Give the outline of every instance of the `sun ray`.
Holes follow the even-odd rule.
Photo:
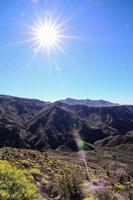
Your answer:
[[[57,48],[58,49],[65,54],[65,52],[63,48],[62,47],[63,42],[67,39],[73,38],[74,37],[66,34],[64,34],[63,27],[63,26],[66,22],[66,21],[59,23],[58,22],[58,18],[55,18],[54,20],[51,18],[46,17],[45,20],[42,20],[39,15],[37,18],[39,20],[34,24],[36,25],[32,26],[27,25],[27,27],[29,31],[28,33],[30,38],[25,41],[26,42],[34,42],[34,45],[36,45],[36,49],[38,49],[38,51],[37,52],[41,50],[46,50],[46,51],[48,55],[54,50]]]

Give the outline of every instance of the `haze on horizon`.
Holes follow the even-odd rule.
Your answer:
[[[102,0],[87,0],[83,1],[77,0],[72,1],[68,0],[60,1],[62,0],[7,0],[0,3],[0,90],[0,94],[6,94],[14,96],[41,99],[45,101],[55,101],[60,99],[64,99],[68,97],[76,99],[102,99],[122,104],[133,104],[133,91],[132,93],[133,81],[132,77],[133,71],[133,61],[132,57],[133,47],[133,31],[132,12],[133,2],[129,0],[114,0],[110,1]],[[42,26],[40,26],[39,21],[45,23],[47,18],[50,18],[48,25],[47,30],[52,30],[51,34],[47,33],[47,41],[45,37],[44,39]],[[52,24],[56,21],[56,26]]]

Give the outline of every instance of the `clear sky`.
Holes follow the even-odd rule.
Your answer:
[[[0,3],[0,93],[23,97],[35,98],[52,101],[69,97],[80,99],[88,98],[93,99],[103,99],[121,103],[133,103],[133,0],[44,0],[1,0]],[[50,51],[49,57],[46,50],[41,49],[37,52],[35,51],[37,46],[36,41],[25,42],[31,38],[29,27],[34,27],[38,22],[38,17],[45,21],[46,16],[50,16],[54,20],[58,18],[58,24],[63,23],[61,28],[64,35],[73,36],[70,38],[61,38],[60,46],[64,52],[54,46]]]

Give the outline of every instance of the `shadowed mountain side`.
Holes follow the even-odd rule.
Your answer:
[[[86,120],[90,126],[96,127],[102,129],[103,132],[108,135],[123,134],[128,131],[131,130],[133,130],[133,106],[123,106],[105,107],[90,107],[82,105],[81,106],[77,105],[78,106],[74,105],[76,106],[72,106],[73,109],[76,113],[78,115],[86,119]]]
[[[100,140],[96,142],[95,143],[96,146],[103,147],[111,147],[119,149],[122,149],[128,151],[126,150],[131,151],[133,151],[133,130],[131,134],[131,132],[126,133],[128,134],[122,135],[111,136],[104,139]]]
[[[127,131],[133,130],[133,106],[124,106],[96,107],[92,107],[84,105],[69,105],[61,102],[49,103],[37,100],[27,99],[7,96],[1,95],[0,98],[0,146],[10,146],[39,149],[49,148],[55,149],[62,145],[70,148],[73,150],[77,150],[77,146],[75,140],[73,132],[74,128],[76,128],[80,134],[82,140],[88,143],[92,144],[99,140],[104,139],[110,137],[108,136],[114,137],[118,135],[122,135],[124,136]]]
[[[0,95],[0,119],[1,123],[3,120],[5,124],[7,120],[8,121],[7,124],[8,124],[10,120],[10,123],[16,122],[15,123],[21,124],[22,126],[26,126],[28,120],[30,120],[36,113],[49,104],[48,102],[44,102],[39,100],[33,99],[22,98],[10,96],[4,95]]]
[[[7,146],[17,147],[22,148],[26,148],[24,147],[28,148],[30,147],[28,143],[27,138],[29,137],[30,133],[29,133],[24,129],[20,128],[19,126],[14,124],[15,125],[8,125],[1,123],[0,124],[0,147]]]
[[[27,139],[29,139],[30,135],[30,134],[26,129],[26,127],[32,117],[49,103],[46,102],[46,103],[42,101],[33,99],[29,99],[16,97],[4,95],[0,95],[0,147],[4,146],[23,147],[29,147],[29,145]]]
[[[51,148],[55,149],[61,145],[64,145],[74,150],[77,150],[77,148],[73,134],[73,128],[77,127],[83,140],[87,142],[93,143],[94,142],[105,137],[105,136],[100,129],[96,128],[92,128],[88,125],[87,121],[83,118],[74,113],[73,111],[68,105],[57,102],[44,109],[40,112],[38,116],[37,115],[29,125],[28,131],[33,134],[33,139],[31,145],[38,148],[38,144],[39,146],[41,141],[41,147],[45,147],[45,145],[49,145]],[[34,143],[35,135],[39,138],[41,138],[40,143],[38,140],[35,144],[35,141]],[[42,141],[44,142],[44,146],[42,146]]]

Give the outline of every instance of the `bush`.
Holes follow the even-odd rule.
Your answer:
[[[29,179],[26,177],[25,170],[19,169],[15,166],[13,165],[9,162],[4,160],[0,160],[0,199],[3,200],[21,200],[19,199],[28,200],[40,200],[40,196],[39,191],[34,182],[33,182]]]
[[[116,184],[115,183],[114,188],[117,192],[123,192],[125,190],[125,186],[121,184]]]
[[[58,175],[56,174],[51,178],[53,181],[48,183],[48,185],[46,187],[46,191],[52,198],[56,198],[57,197],[61,200],[82,200],[83,198],[82,192],[80,187],[81,181],[80,177],[79,176],[74,170],[70,171],[64,170],[65,171],[61,173],[63,174]]]
[[[67,200],[82,200],[83,198],[82,192],[80,187],[81,181],[79,176],[78,173],[74,172],[71,173],[66,171],[62,176],[59,182],[60,188],[60,194],[62,198],[62,199]]]

